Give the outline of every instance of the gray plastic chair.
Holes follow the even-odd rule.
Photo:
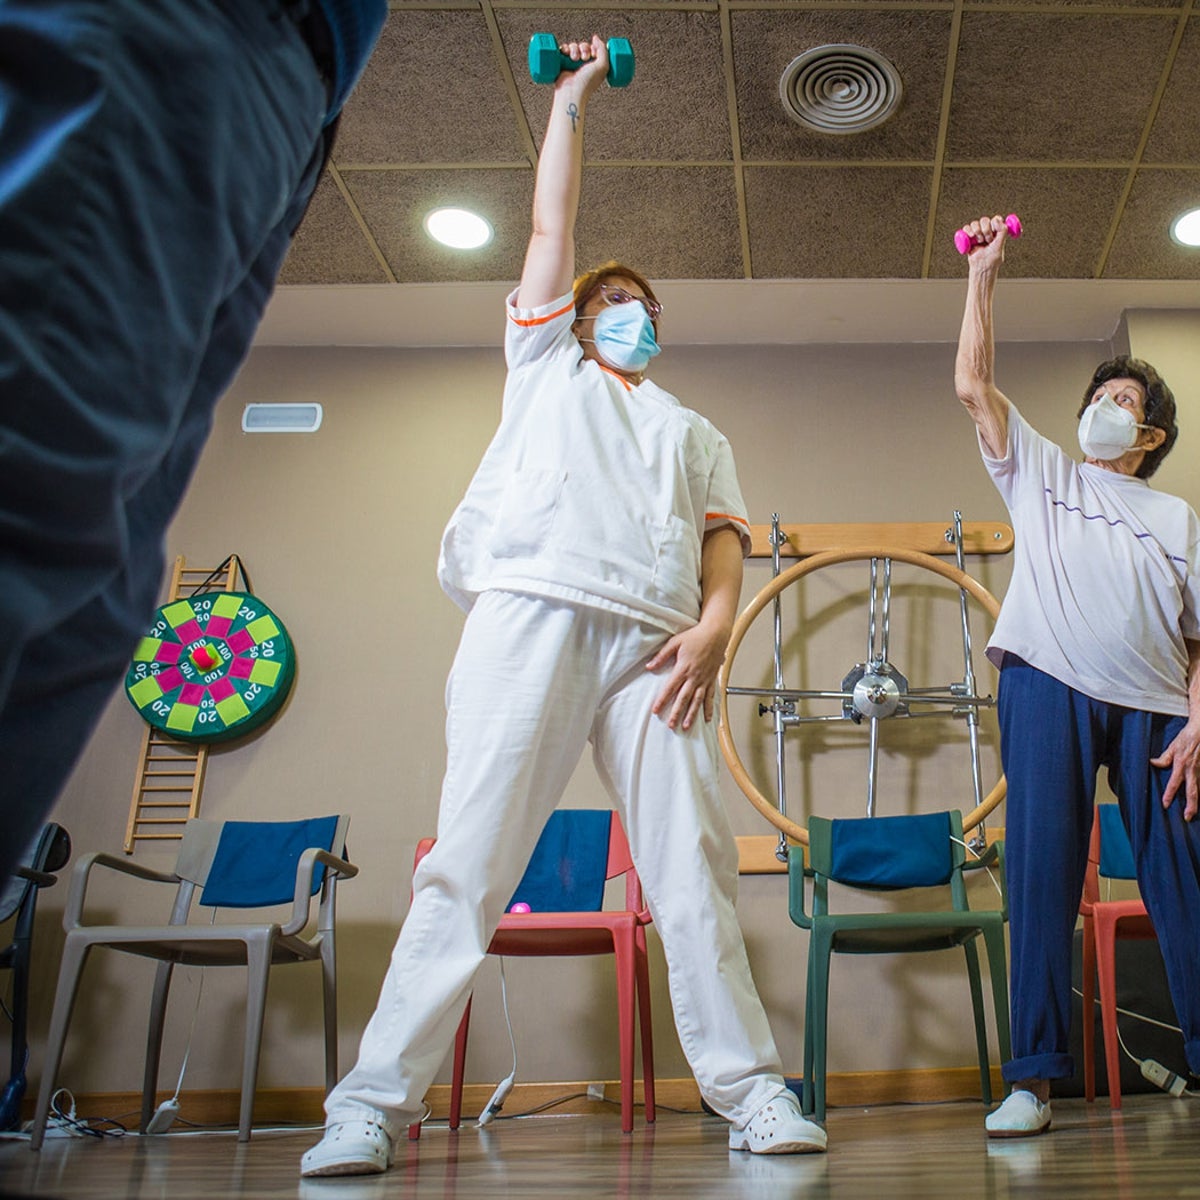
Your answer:
[[[217,822],[194,818],[187,823],[173,874],[154,870],[124,857],[99,852],[83,856],[74,869],[64,922],[67,933],[47,1043],[45,1065],[32,1127],[31,1148],[41,1147],[81,971],[92,948],[103,947],[159,960],[150,1012],[140,1127],[144,1133],[153,1115],[165,1012],[174,964],[247,967],[247,995],[239,1133],[239,1141],[249,1141],[268,975],[272,965],[320,961],[323,973],[326,1092],[337,1080],[336,978],[334,938],[336,880],[355,876],[358,869],[345,860],[346,815],[287,822]],[[92,871],[101,866],[152,884],[156,894],[172,887],[175,897],[166,922],[158,925],[88,925],[84,919],[86,893]],[[211,907],[257,909],[252,924],[187,924],[194,897],[197,903]],[[308,932],[312,897],[320,892],[315,930]],[[291,902],[291,915],[282,925],[271,910]]]

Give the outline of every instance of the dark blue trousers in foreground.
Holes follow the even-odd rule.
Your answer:
[[[278,0],[0,0],[0,532],[0,881],[47,814],[148,623],[162,578],[162,536],[183,495],[211,425],[213,407],[245,356],[289,243],[321,170],[327,98],[312,52]]]

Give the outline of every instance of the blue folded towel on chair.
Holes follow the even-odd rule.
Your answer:
[[[566,809],[553,812],[539,839],[525,873],[510,901],[527,903],[533,912],[576,912],[599,911],[602,906],[608,859],[611,812],[606,810]]]
[[[297,864],[303,851],[313,846],[329,851],[337,828],[337,815],[286,822],[225,822],[199,903],[214,907],[262,907],[291,902],[295,893]],[[312,895],[320,890],[326,868],[319,864],[313,874]]]

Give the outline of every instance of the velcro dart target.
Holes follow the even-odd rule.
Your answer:
[[[295,649],[280,619],[254,595],[235,592],[208,592],[172,602],[157,610],[151,630],[137,646],[126,679],[126,692],[133,705],[146,721],[172,738],[201,742],[217,742],[244,736],[267,721],[285,701],[295,676]]]

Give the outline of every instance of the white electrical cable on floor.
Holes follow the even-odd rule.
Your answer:
[[[477,1128],[484,1128],[499,1113],[514,1085],[517,1066],[517,1053],[508,1006],[504,962],[504,958],[499,956],[502,1003],[513,1056],[513,1066],[508,1076],[498,1085],[477,1121]]]

